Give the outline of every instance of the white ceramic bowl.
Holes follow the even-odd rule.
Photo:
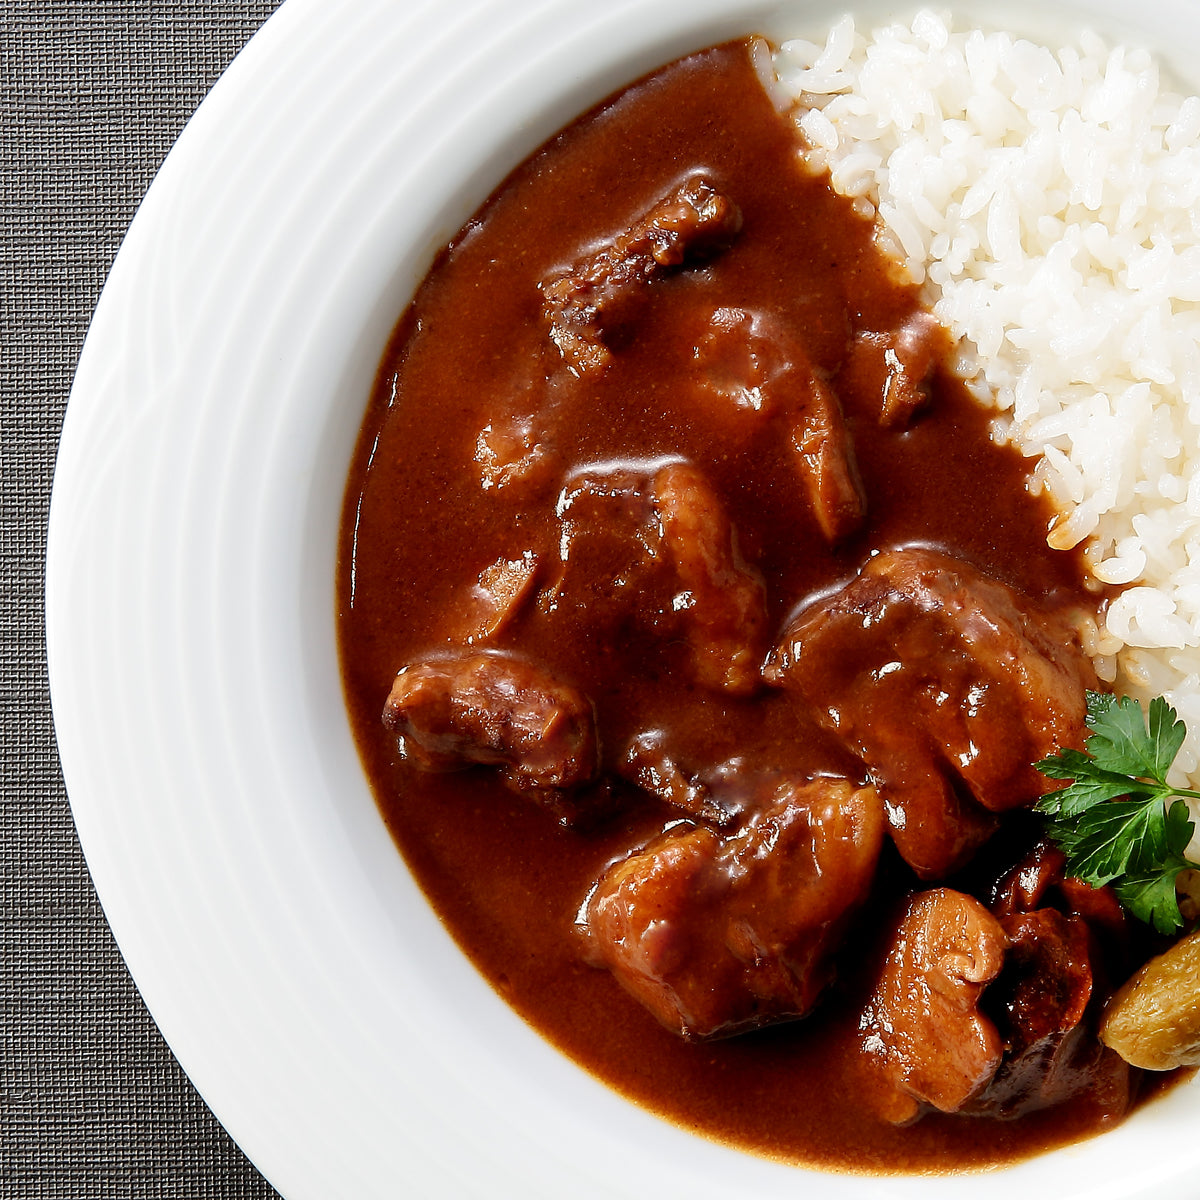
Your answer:
[[[823,30],[840,6],[748,0],[288,0],[213,90],[174,149],[133,224],[95,315],[68,409],[52,503],[47,598],[51,680],[62,759],[79,833],[108,918],[144,997],[190,1077],[243,1148],[288,1200],[454,1197],[926,1197],[961,1195],[961,1179],[875,1179],[806,1173],[698,1140],[624,1102],[545,1044],[479,979],[427,907],[381,823],[356,756],[343,706],[335,643],[333,572],[343,486],[354,438],[385,339],[436,250],[514,165],[561,125],[620,85],[679,54],[740,33]],[[975,1196],[1149,1197],[1168,1185],[1192,1195],[1200,1156],[1200,1092],[1185,1086],[1103,1138],[971,1181]],[[1102,30],[1131,30],[1185,72],[1200,50],[1200,12],[1187,0],[1153,0],[1130,12],[1120,0],[1082,5]],[[992,5],[975,7],[991,25],[1002,17]],[[1032,7],[1015,24],[1044,25]]]

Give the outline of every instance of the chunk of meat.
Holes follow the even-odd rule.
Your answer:
[[[1016,1057],[1048,1038],[1065,1033],[1081,1022],[1093,992],[1088,930],[1084,920],[1047,908],[1005,917],[1001,922],[1010,943],[1005,976],[999,987],[1009,1045]]]
[[[483,490],[506,487],[531,477],[550,460],[550,449],[546,436],[537,428],[534,418],[529,415],[517,415],[504,418],[497,418],[484,427],[476,439],[474,458],[480,472],[480,480]]]
[[[1051,890],[1061,883],[1066,862],[1066,854],[1048,839],[1042,839],[1010,869],[1001,876],[994,890],[991,906],[992,911],[999,919],[1033,910],[1045,903]]]
[[[469,651],[410,664],[397,674],[383,712],[383,725],[397,737],[400,754],[422,771],[449,771],[478,764],[498,767],[505,783],[517,791],[527,792],[555,809],[564,791],[592,782],[598,770],[598,750],[593,707],[581,692],[541,668],[517,656],[493,652]]]
[[[924,878],[943,877],[964,863],[995,827],[989,814],[1031,804],[1052,785],[1032,765],[1062,747],[1083,745],[1087,688],[1096,686],[1095,676],[1067,617],[1020,595],[964,561],[932,549],[915,547],[878,554],[841,590],[801,611],[787,626],[764,671],[766,680],[804,693],[824,721],[862,757],[885,799],[891,836],[904,859]]]
[[[620,774],[630,782],[673,807],[691,816],[719,825],[727,824],[734,816],[717,801],[708,785],[697,774],[689,772],[669,754],[663,744],[663,733],[657,729],[641,733],[632,741],[620,767]]]
[[[693,356],[701,378],[703,393],[720,402],[708,405],[708,411],[717,418],[737,416],[746,429],[756,428],[778,409],[780,397],[774,383],[791,365],[787,347],[794,340],[775,316],[737,307],[720,307],[713,312],[709,328],[696,339]],[[732,423],[726,419],[721,425],[731,429]]]
[[[856,463],[852,440],[837,397],[812,368],[799,364],[794,370],[790,383],[803,397],[800,417],[793,430],[792,441],[797,454],[801,478],[820,529],[829,542],[835,544],[850,536],[862,525],[866,511],[866,502]]]
[[[768,644],[765,590],[761,577],[745,563],[737,549],[736,534],[723,505],[701,473],[688,463],[674,462],[592,469],[575,477],[562,492],[556,505],[562,526],[559,551],[563,569],[544,601],[550,610],[565,603],[586,611],[594,622],[634,620],[662,631],[665,643],[683,633],[693,678],[703,686],[742,695],[757,688]]]
[[[659,201],[629,229],[540,285],[550,336],[569,368],[579,376],[602,372],[611,360],[611,351],[604,338],[609,327],[628,318],[628,308],[638,300],[646,282],[691,260],[703,259],[727,248],[741,229],[741,214],[736,204],[702,175],[694,176]]]
[[[502,557],[484,569],[462,602],[460,618],[457,623],[457,639],[469,645],[498,637],[529,602],[534,594],[539,565],[537,556],[530,550],[515,558]]]
[[[1082,917],[1093,931],[1109,940],[1115,950],[1123,950],[1129,934],[1125,914],[1111,886],[1094,887],[1080,880],[1065,876],[1066,854],[1052,842],[1042,839],[1015,866],[1000,879],[994,893],[991,910],[1000,920],[1049,905]]]
[[[702,474],[691,464],[676,461],[657,471],[652,482],[653,502],[661,524],[663,542],[671,558],[681,589],[673,599],[673,606],[680,614],[687,634],[694,677],[705,686],[743,695],[752,692],[759,684],[768,639],[764,584],[760,576],[748,568],[737,551],[736,534],[721,501]]]
[[[950,336],[931,314],[924,310],[916,310],[894,329],[859,332],[853,341],[847,362],[843,365],[841,377],[860,394],[876,394],[880,401],[879,423],[885,428],[899,430],[906,428],[930,400],[930,382],[936,368],[949,351],[951,344]]]
[[[775,315],[727,306],[714,312],[710,328],[698,339],[693,358],[701,369],[702,395],[718,397],[721,404],[708,406],[713,422],[731,437],[746,436],[763,428],[769,420],[784,421],[795,454],[797,475],[820,530],[830,543],[840,542],[860,528],[866,512],[866,501],[858,470],[853,442],[837,395],[813,365],[795,330]]]
[[[1184,1066],[1200,1066],[1200,933],[1194,933],[1175,944],[1170,950],[1146,963],[1114,996],[1106,1011],[1100,1034],[1102,1041],[1133,1066],[1159,1071]]]
[[[661,560],[661,535],[652,508],[649,483],[657,464],[635,465],[620,463],[595,465],[573,474],[560,492],[554,508],[560,522],[559,553],[561,568],[543,604],[551,610],[565,604],[590,612],[599,622],[608,618],[610,609],[628,610],[635,602],[633,592],[646,593],[650,585],[646,578]],[[652,598],[647,594],[644,611],[649,614]]]
[[[718,1037],[807,1014],[832,976],[831,956],[849,916],[868,894],[882,838],[881,802],[874,790],[831,779],[807,782],[781,777],[766,781],[770,794],[740,830],[728,839],[704,827],[674,828],[605,872],[585,904],[581,918],[589,962],[610,969],[619,983],[667,1028],[689,1040]]]
[[[880,977],[860,1021],[861,1049],[883,1086],[871,1093],[881,1116],[895,1124],[907,1124],[919,1117],[925,1105],[947,1112],[959,1111],[991,1082],[1001,1062],[1003,1043],[995,1025],[979,1010],[980,995],[1001,970],[1008,939],[999,922],[974,898],[945,887],[912,896],[889,946]]]
[[[985,999],[1006,1045],[1005,1057],[993,1081],[969,1107],[970,1112],[1013,1118],[1062,1103],[1085,1092],[1091,1104],[1104,1107],[1111,1117],[1122,1115],[1129,1102],[1129,1076],[1127,1064],[1097,1041],[1089,1011],[1095,996],[1092,939],[1086,922],[1080,916],[1069,916],[1048,908],[1006,916],[1001,922],[1009,941],[1004,968]]]

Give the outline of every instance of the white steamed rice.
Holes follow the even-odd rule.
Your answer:
[[[863,34],[849,16],[834,25],[824,44],[791,40],[776,53],[775,72],[792,103],[814,167],[828,167],[835,187],[881,219],[880,239],[926,288],[935,313],[961,342],[961,369],[978,395],[999,411],[998,433],[1038,460],[1034,477],[1064,513],[1049,540],[1061,549],[1085,542],[1090,569],[1101,582],[1130,585],[1110,606],[1091,646],[1102,677],[1142,699],[1164,693],[1190,727],[1175,782],[1200,775],[1200,99],[1164,88],[1154,59],[1143,49],[1111,48],[1091,32],[1054,51],[1007,34],[959,28],[946,16],[923,10],[912,19]]]

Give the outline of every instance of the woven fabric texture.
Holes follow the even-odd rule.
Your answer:
[[[0,1197],[27,1200],[261,1198],[275,1195],[216,1122],[177,1065],[139,999],[102,916],[78,846],[57,761],[46,678],[42,594],[46,524],[57,439],[73,372],[91,311],[136,206],[187,118],[234,55],[277,6],[272,0],[111,0],[67,3],[44,0],[5,0],[0,7]]]

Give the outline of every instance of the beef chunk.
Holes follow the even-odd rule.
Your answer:
[[[1066,854],[1049,840],[1041,840],[1009,871],[1000,879],[995,889],[991,910],[1001,920],[1042,907],[1054,907],[1068,914],[1076,914],[1085,920],[1092,932],[1105,941],[1122,975],[1129,969],[1120,962],[1127,947],[1129,931],[1126,916],[1112,888],[1108,886],[1095,887],[1077,879],[1065,877]]]
[[[741,229],[741,214],[736,204],[702,176],[695,176],[664,197],[626,231],[542,284],[543,306],[551,338],[570,369],[580,376],[604,371],[612,357],[604,338],[608,327],[625,319],[647,282],[692,260],[703,259],[728,247]]]
[[[690,815],[718,825],[726,825],[734,815],[721,805],[706,782],[696,773],[688,771],[668,753],[664,746],[661,731],[652,730],[640,734],[631,742],[620,770],[623,777],[643,790],[657,797],[670,806]]]
[[[865,518],[866,502],[859,476],[851,438],[837,397],[812,368],[799,364],[788,381],[802,398],[800,416],[793,429],[792,442],[798,457],[798,469],[813,513],[823,534],[830,543],[840,542],[855,532]]]
[[[562,571],[544,601],[550,609],[566,603],[586,612],[596,624],[633,620],[661,631],[665,643],[681,636],[686,643],[692,675],[702,686],[744,695],[757,688],[768,643],[765,590],[760,576],[743,561],[737,548],[735,531],[718,496],[697,469],[682,461],[640,469],[623,466],[610,470],[593,469],[575,477],[559,497],[557,508],[562,524],[560,547]]]
[[[655,474],[652,483],[653,503],[661,524],[663,542],[673,563],[680,586],[672,605],[680,613],[690,648],[694,678],[704,686],[744,695],[757,688],[767,647],[765,591],[761,578],[744,564],[737,549],[735,532],[721,501],[698,470],[686,462],[669,463]]]
[[[788,438],[794,451],[797,476],[821,532],[830,543],[840,542],[858,530],[865,516],[866,506],[852,439],[837,395],[813,364],[794,328],[774,315],[729,306],[714,311],[711,326],[699,339],[693,356],[701,370],[702,392],[720,401],[707,407],[712,419],[729,437],[744,437],[776,420],[785,426],[777,436]]]
[[[775,382],[792,367],[790,349],[795,339],[789,328],[776,315],[735,307],[720,307],[713,312],[709,326],[696,340],[693,356],[706,406],[706,416],[720,422],[723,432],[755,430],[778,411],[783,398]]]
[[[930,382],[936,367],[949,351],[951,343],[948,334],[931,314],[923,310],[916,310],[894,329],[860,332],[855,338],[840,377],[860,394],[874,394],[880,397],[879,423],[886,428],[899,430],[907,427],[930,399]]]
[[[501,557],[481,572],[475,585],[463,596],[457,611],[457,619],[451,623],[455,630],[457,641],[473,644],[496,638],[515,620],[532,599],[539,568],[538,557],[529,550],[516,558]]]
[[[675,827],[603,874],[580,915],[590,962],[611,970],[619,983],[667,1028],[690,1040],[717,1037],[807,1014],[832,975],[830,959],[848,917],[867,895],[882,836],[882,816],[877,793],[840,781],[805,782],[780,776],[764,779],[765,800],[737,833],[727,838],[705,827]]]
[[[593,781],[599,767],[593,707],[583,693],[520,657],[492,652],[465,651],[455,655],[409,664],[397,674],[383,712],[383,725],[397,737],[400,754],[422,771],[450,771],[478,764],[498,767],[507,786],[530,794],[561,814],[562,792]]]
[[[506,487],[528,479],[546,470],[551,458],[549,440],[532,415],[522,414],[495,419],[487,424],[477,436],[474,454],[474,459],[479,469],[480,483],[483,490]]]
[[[917,547],[877,554],[843,589],[801,611],[787,627],[763,672],[768,681],[803,692],[821,716],[864,760],[884,797],[891,836],[904,859],[924,878],[943,877],[961,865],[994,829],[991,813],[1031,804],[1052,785],[1032,765],[1062,747],[1082,745],[1087,687],[1096,685],[1094,675],[1067,618],[1017,593],[963,561],[936,550]]]
[[[871,1093],[881,1116],[898,1125],[918,1119],[925,1105],[947,1112],[959,1111],[991,1082],[1001,1062],[1003,1043],[994,1023],[979,1011],[980,994],[1001,970],[1008,939],[1000,924],[978,901],[960,892],[940,887],[911,897],[890,944],[881,974],[860,1022],[862,1048],[881,1085]]]

